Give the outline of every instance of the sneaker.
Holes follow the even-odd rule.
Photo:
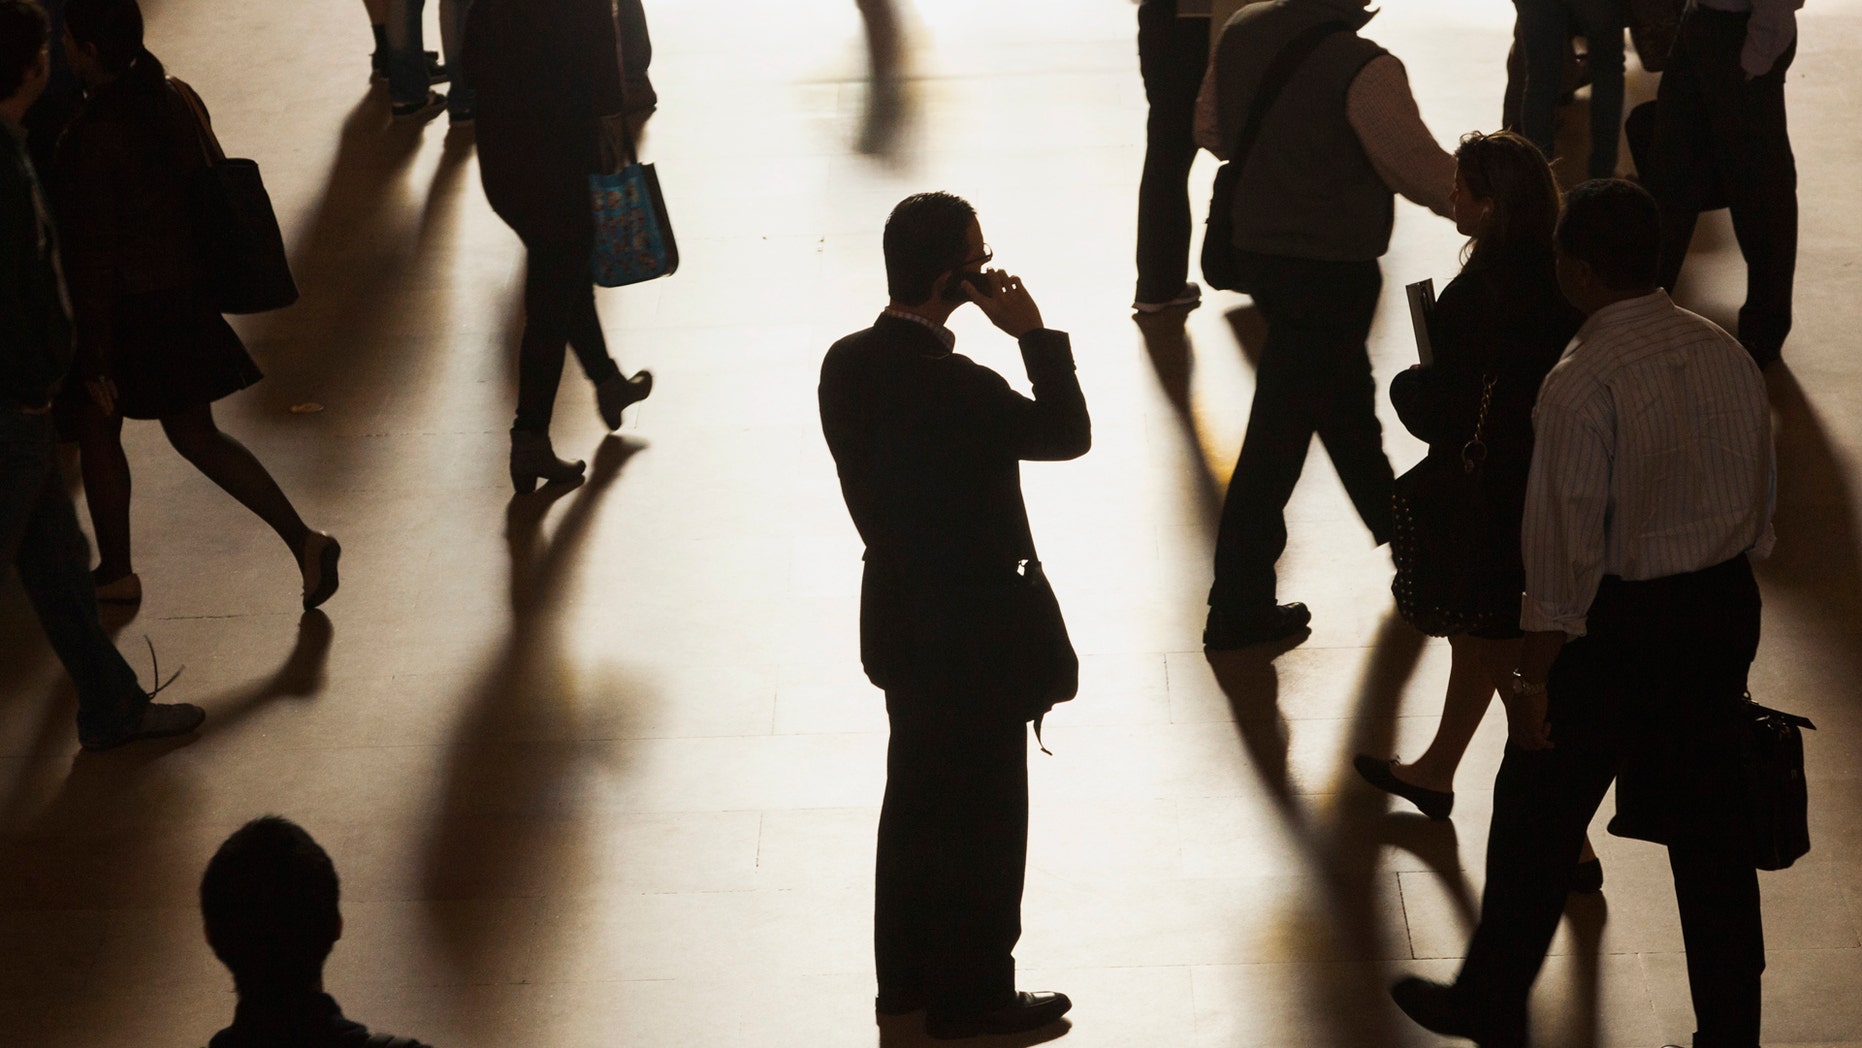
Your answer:
[[[1203,636],[1205,652],[1228,651],[1294,636],[1307,627],[1311,619],[1310,610],[1301,602],[1266,606],[1241,612],[1229,612],[1213,607],[1209,611]]]
[[[341,547],[335,538],[325,533],[313,532],[306,541],[300,560],[303,582],[302,608],[307,611],[317,607],[329,599],[337,590],[339,583],[338,569]]]
[[[97,585],[95,589],[95,597],[98,602],[104,604],[132,605],[141,603],[143,594],[139,576],[132,571],[108,583]]]
[[[1169,301],[1161,302],[1133,301],[1132,307],[1136,312],[1149,315],[1177,308],[1193,309],[1200,305],[1201,293],[1200,286],[1194,282],[1187,282],[1179,295]]]
[[[438,51],[424,51],[430,84],[446,83],[450,78],[449,69],[441,62]],[[370,83],[386,82],[389,77],[387,53],[380,51],[371,52],[371,66]]]
[[[196,705],[185,703],[151,703],[145,708],[140,723],[123,733],[103,738],[80,738],[80,745],[84,750],[94,752],[108,750],[136,741],[180,736],[194,732],[205,721],[205,711]]]
[[[406,103],[392,103],[391,108],[392,118],[397,121],[424,121],[432,119],[446,108],[446,95],[440,92],[429,91],[425,100]]]

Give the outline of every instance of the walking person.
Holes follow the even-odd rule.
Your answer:
[[[1556,234],[1558,280],[1568,299],[1589,316],[1540,390],[1522,536],[1525,577],[1521,624],[1526,636],[1506,694],[1509,746],[1497,777],[1480,921],[1452,986],[1409,977],[1391,991],[1408,1016],[1436,1033],[1470,1038],[1485,1048],[1522,1048],[1527,1042],[1527,999],[1560,920],[1569,873],[1589,824],[1613,779],[1617,786],[1612,833],[1664,844],[1673,874],[1697,1027],[1695,1048],[1758,1048],[1764,945],[1741,758],[1740,707],[1760,634],[1760,596],[1749,559],[1769,554],[1775,470],[1768,399],[1760,371],[1736,341],[1710,322],[1676,307],[1657,284],[1660,233],[1656,203],[1639,186],[1623,181],[1592,181],[1571,191]]]
[[[1697,0],[1685,9],[1659,86],[1651,164],[1645,180],[1662,208],[1661,286],[1672,292],[1682,271],[1697,219],[1711,195],[1723,194],[1747,271],[1746,297],[1738,313],[1737,337],[1762,368],[1779,360],[1791,326],[1798,229],[1797,174],[1786,120],[1785,78],[1797,50],[1796,12],[1803,0]]]
[[[134,740],[187,734],[197,729],[206,716],[198,706],[152,702],[100,623],[88,563],[88,551],[56,459],[51,413],[54,396],[73,359],[72,334],[54,230],[29,155],[22,119],[50,79],[47,14],[32,0],[0,0],[0,563],[13,564],[50,645],[72,679],[78,696],[77,722],[80,744],[90,750],[108,749]]]
[[[1553,236],[1560,205],[1559,191],[1545,158],[1531,142],[1511,132],[1466,135],[1457,150],[1452,204],[1457,229],[1470,238],[1463,270],[1440,294],[1428,325],[1433,361],[1399,373],[1390,386],[1391,400],[1406,428],[1429,444],[1429,455],[1459,466],[1465,454],[1479,457],[1481,491],[1487,511],[1483,540],[1463,552],[1466,564],[1482,566],[1483,592],[1471,595],[1466,607],[1429,608],[1431,619],[1453,620],[1451,667],[1437,734],[1421,758],[1408,764],[1358,755],[1353,764],[1370,784],[1409,801],[1430,818],[1447,819],[1453,809],[1455,773],[1497,690],[1519,662],[1519,595],[1525,583],[1519,538],[1532,448],[1531,413],[1540,385],[1584,319],[1560,294],[1554,269]],[[1601,865],[1587,847],[1572,881],[1575,888],[1592,891],[1601,886]]]
[[[445,109],[452,124],[472,123],[474,97],[460,49],[471,0],[440,0],[438,11],[445,65],[439,63],[434,53],[424,50],[424,0],[365,0],[385,5],[384,24],[378,38],[377,67],[388,83],[391,115],[396,121],[425,121]],[[451,80],[450,93],[431,90],[432,84]],[[385,54],[379,49],[385,43]]]
[[[1137,13],[1139,62],[1148,105],[1145,158],[1139,192],[1136,258],[1138,276],[1132,309],[1141,314],[1153,314],[1176,308],[1192,308],[1200,302],[1201,286],[1187,280],[1192,221],[1187,180],[1198,149],[1194,134],[1196,100],[1209,60],[1212,0],[1142,0]]]
[[[1397,192],[1448,217],[1455,164],[1423,125],[1401,61],[1357,33],[1372,18],[1364,0],[1271,0],[1241,9],[1227,25],[1198,102],[1197,141],[1224,160],[1234,148],[1269,72],[1279,67],[1288,77],[1259,119],[1258,134],[1234,193],[1232,246],[1236,269],[1267,324],[1246,435],[1223,503],[1203,647],[1217,652],[1296,635],[1311,619],[1305,604],[1278,602],[1275,566],[1288,541],[1284,513],[1316,433],[1329,453],[1355,509],[1379,545],[1391,536],[1392,470],[1382,448],[1367,341],[1383,281],[1378,261],[1389,245]],[[1291,70],[1280,57],[1311,48]]]
[[[1555,157],[1557,113],[1565,88],[1565,67],[1574,23],[1587,42],[1586,62],[1591,84],[1588,171],[1591,178],[1611,178],[1615,173],[1622,130],[1627,13],[1624,0],[1515,0],[1517,19],[1516,38],[1523,53],[1524,83],[1520,91],[1518,131],[1535,144],[1548,159]]]
[[[525,320],[520,353],[518,403],[511,434],[510,477],[518,494],[534,491],[538,483],[572,482],[583,476],[584,462],[557,459],[548,434],[567,344],[596,388],[597,408],[610,431],[620,428],[623,410],[652,392],[650,371],[624,376],[609,353],[594,302],[591,261],[596,235],[587,176],[621,156],[656,102],[644,67],[623,73],[617,61],[615,12],[606,0],[476,0],[468,25],[466,53],[479,88],[477,144],[484,190],[493,209],[517,234],[526,249]]]
[[[187,461],[270,526],[290,550],[303,580],[302,605],[307,611],[329,599],[337,589],[340,546],[333,537],[309,528],[261,462],[214,421],[213,402],[256,383],[262,374],[214,304],[195,242],[189,193],[206,162],[200,144],[200,125],[183,86],[171,86],[162,63],[143,46],[143,20],[136,0],[68,0],[65,45],[70,64],[86,87],[86,99],[58,145],[54,194],[76,323],[78,383],[66,389],[64,406],[80,443],[85,491],[99,548],[98,595],[101,601],[135,603],[143,593],[131,559],[130,523],[131,473],[120,439],[124,418],[159,420],[169,442]]]
[[[926,193],[904,199],[889,216],[883,238],[890,302],[871,327],[835,342],[823,362],[819,392],[822,424],[850,514],[866,547],[861,606],[861,657],[870,680],[884,690],[891,733],[877,847],[874,936],[879,1015],[926,1011],[925,1030],[936,1039],[1035,1030],[1061,1017],[1071,1006],[1065,994],[1017,992],[1013,949],[1020,936],[1028,825],[1027,722],[1040,719],[1053,699],[1032,689],[1029,659],[1061,647],[1073,658],[1058,611],[1036,622],[1017,616],[1033,592],[1047,595],[1020,490],[1020,461],[1076,459],[1091,447],[1090,423],[1067,335],[1044,326],[1039,310],[1018,277],[982,268],[993,260],[971,205],[947,193]],[[1018,341],[1035,396],[1014,392],[1000,375],[957,353],[945,319],[964,302],[975,302],[998,328]]]

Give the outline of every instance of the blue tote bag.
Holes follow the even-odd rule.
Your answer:
[[[654,165],[640,163],[629,141],[627,162],[618,172],[591,174],[589,180],[597,238],[592,259],[594,282],[601,287],[615,287],[655,279],[675,272],[680,259]]]

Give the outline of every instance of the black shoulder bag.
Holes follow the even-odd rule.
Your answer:
[[[190,187],[190,216],[208,290],[219,312],[237,314],[264,312],[289,306],[299,298],[277,219],[254,160],[227,158],[211,128],[203,104],[190,86],[171,76],[167,83],[190,110],[205,164]]]
[[[1322,42],[1336,32],[1348,31],[1350,26],[1342,22],[1327,22],[1310,27],[1294,38],[1275,58],[1259,84],[1230,159],[1217,171],[1200,260],[1205,281],[1215,289],[1247,292],[1233,255],[1233,204],[1239,182],[1266,115],[1292,77]]]

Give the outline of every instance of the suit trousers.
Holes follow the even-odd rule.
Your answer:
[[[1738,337],[1762,364],[1776,359],[1790,330],[1798,233],[1797,176],[1787,125],[1784,89],[1786,74],[1795,54],[1795,42],[1765,74],[1748,81],[1739,61],[1749,16],[1690,6],[1683,17],[1659,87],[1650,187],[1661,207],[1662,245],[1660,283],[1672,291],[1682,269],[1700,211],[1714,179],[1724,194],[1747,271],[1747,292],[1738,317]]]
[[[1208,62],[1211,18],[1179,18],[1172,0],[1147,0],[1138,10],[1138,45],[1141,74],[1149,107],[1146,130],[1146,152],[1139,190],[1136,259],[1138,275],[1135,301],[1167,302],[1177,297],[1187,281],[1192,219],[1187,180],[1198,149],[1193,136],[1196,100]]]
[[[1555,748],[1531,752],[1509,745],[1497,778],[1480,919],[1456,984],[1456,996],[1482,1033],[1476,1041],[1487,1048],[1522,1048],[1527,1042],[1527,999],[1564,910],[1568,878],[1593,815],[1618,772],[1618,820],[1658,829],[1668,848],[1683,932],[1697,1026],[1695,1048],[1757,1048],[1764,953],[1758,883],[1733,774],[1738,758],[1738,706],[1758,634],[1758,593],[1744,555],[1705,571],[1642,583],[1605,578],[1592,609],[1588,635],[1568,643],[1552,671],[1551,719]]]
[[[1218,532],[1210,606],[1237,613],[1276,602],[1275,564],[1288,541],[1283,511],[1301,474],[1313,435],[1317,433],[1358,513],[1379,545],[1391,535],[1393,472],[1381,446],[1381,428],[1375,413],[1375,389],[1366,344],[1382,284],[1377,261],[1332,262],[1237,252],[1238,267],[1268,327],[1257,367],[1257,383],[1243,445],[1225,498]]]
[[[964,708],[943,695],[896,687],[885,696],[891,728],[887,762],[887,784],[878,827],[874,930],[876,974],[881,991],[925,994],[931,1013],[952,1016],[972,1014],[1009,1004],[1015,994],[1013,949],[1021,934],[1020,908],[1026,867],[1028,800],[1026,723],[1010,713]]]

